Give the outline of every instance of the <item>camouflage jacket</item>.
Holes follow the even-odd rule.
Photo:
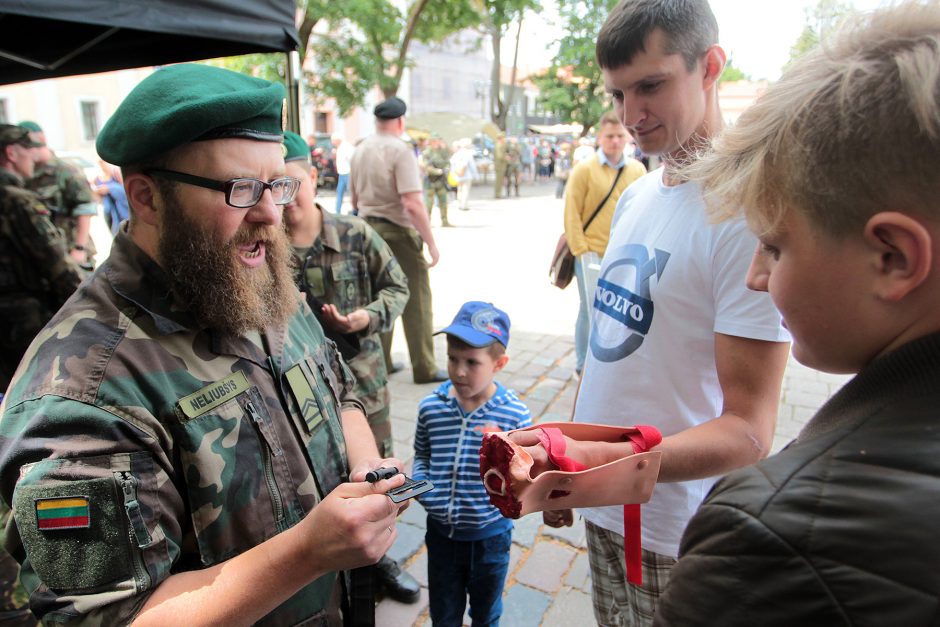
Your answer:
[[[75,246],[75,218],[84,215],[92,216],[97,214],[97,203],[96,198],[82,172],[72,165],[53,157],[48,163],[36,166],[33,177],[27,181],[26,186],[37,193],[42,201],[52,212],[52,218],[55,225],[62,229],[69,249]],[[93,240],[89,237],[85,245],[88,261],[91,261],[96,251]]]
[[[20,563],[32,610],[47,622],[124,625],[133,619],[153,590],[172,573],[207,567],[234,557],[298,523],[348,472],[339,413],[346,407],[362,407],[351,393],[352,377],[305,303],[284,328],[269,328],[249,339],[201,329],[190,312],[173,302],[164,271],[120,231],[109,258],[33,342],[0,410],[0,493],[13,510],[14,523],[6,539],[6,548]],[[330,573],[306,586],[263,620],[262,624],[322,623],[324,606],[337,585],[337,573]]]
[[[354,392],[362,402],[370,416],[388,406],[387,375],[382,347],[379,334],[391,330],[397,317],[403,312],[409,297],[407,278],[388,246],[378,233],[362,219],[353,216],[335,215],[318,206],[323,217],[322,230],[314,245],[304,251],[295,248],[296,281],[302,292],[307,290],[321,302],[334,304],[344,315],[361,308],[369,313],[370,322],[368,327],[359,333],[360,353],[348,363],[356,378]]]
[[[446,150],[433,148],[427,148],[421,154],[421,161],[429,179],[433,181],[438,180],[442,180],[446,176],[449,165],[450,156]]]
[[[62,235],[49,220],[49,212],[35,194],[25,189],[21,179],[6,169],[0,168],[0,391],[6,388],[10,377],[29,343],[81,283],[84,274],[68,255]]]

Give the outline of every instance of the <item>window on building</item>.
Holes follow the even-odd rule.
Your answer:
[[[0,123],[5,124],[10,124],[9,106],[6,98],[0,98]]]
[[[94,141],[99,133],[100,127],[100,106],[98,101],[84,100],[80,102],[80,109],[83,137],[83,141]]]
[[[318,132],[330,132],[329,125],[329,114],[326,112],[316,112],[315,117],[315,130]]]

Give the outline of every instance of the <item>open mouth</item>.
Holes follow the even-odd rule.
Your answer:
[[[248,259],[252,259],[258,257],[261,253],[261,245],[260,241],[256,241],[251,249],[242,251],[242,255]]]
[[[238,247],[238,251],[241,261],[250,267],[256,266],[264,261],[265,245],[261,240],[257,240],[249,244],[243,245]]]

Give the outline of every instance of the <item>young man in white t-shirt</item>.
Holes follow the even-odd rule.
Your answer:
[[[659,155],[664,165],[630,185],[618,203],[594,298],[589,348],[574,417],[575,422],[621,425],[649,424],[662,431],[662,465],[652,500],[642,506],[642,586],[625,582],[624,509],[619,506],[578,510],[586,519],[596,622],[602,625],[643,625],[651,623],[654,606],[678,553],[679,537],[717,476],[767,456],[772,442],[781,384],[789,349],[789,337],[768,295],[746,289],[746,272],[757,241],[742,221],[711,224],[707,219],[699,185],[680,181],[676,169],[722,127],[716,87],[726,59],[717,42],[717,24],[706,0],[623,0],[612,12],[598,36],[597,57],[616,110],[644,154]],[[593,466],[610,446],[591,447],[571,441],[567,453]],[[544,512],[547,525],[571,524],[572,511]],[[539,464],[544,468],[545,453],[538,447],[530,448]],[[628,441],[616,455],[632,453]]]

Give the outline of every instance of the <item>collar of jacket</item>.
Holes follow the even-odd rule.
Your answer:
[[[864,368],[840,390],[825,403],[799,434],[796,441],[804,441],[864,419],[901,397],[911,398],[931,394],[937,394],[937,382],[940,378],[940,331],[914,340],[876,359]]]
[[[337,228],[337,220],[336,216],[325,209],[318,203],[316,205],[322,216],[322,224],[319,239],[323,246],[331,249],[337,252],[342,252],[341,244]]]
[[[482,410],[488,411],[495,407],[502,405],[510,400],[510,392],[501,384],[497,381],[493,381],[496,385],[496,389],[492,397],[473,411],[468,413],[463,411],[455,395],[451,395],[452,382],[448,380],[441,384],[433,393],[439,397],[441,401],[460,409],[461,413],[468,415],[476,414]]]
[[[0,167],[0,185],[24,188],[25,184],[22,178],[15,173],[5,168]]]

